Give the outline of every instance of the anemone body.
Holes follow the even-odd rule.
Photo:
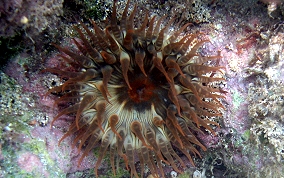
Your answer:
[[[100,143],[99,157],[95,166],[95,172],[98,177],[98,168],[108,149],[114,175],[116,168],[115,164],[121,157],[124,161],[126,168],[131,170],[131,176],[139,177],[135,167],[134,157],[137,155],[141,164],[141,176],[143,176],[145,164],[149,167],[152,175],[165,177],[161,162],[171,165],[175,171],[181,172],[177,164],[185,166],[180,157],[176,154],[175,150],[179,150],[195,165],[189,153],[200,156],[196,146],[206,151],[206,149],[193,134],[200,131],[202,127],[215,134],[209,124],[218,125],[207,118],[221,116],[219,109],[223,107],[219,99],[224,97],[221,90],[211,87],[210,83],[225,80],[221,77],[215,77],[215,73],[220,73],[222,67],[209,66],[207,62],[220,58],[220,56],[201,56],[198,52],[198,48],[208,41],[199,39],[197,34],[180,35],[190,24],[183,25],[180,30],[169,33],[169,27],[173,23],[173,19],[167,23],[163,22],[164,17],[159,19],[155,17],[149,18],[148,13],[139,27],[134,27],[134,17],[137,9],[136,5],[128,16],[129,0],[119,22],[117,18],[116,7],[113,3],[113,12],[106,29],[102,29],[92,20],[93,32],[83,24],[75,28],[79,35],[81,40],[74,40],[78,50],[74,52],[68,48],[55,45],[62,53],[61,57],[68,65],[73,67],[73,72],[62,69],[45,69],[67,79],[63,84],[50,90],[49,93],[56,92],[64,95],[55,102],[73,103],[58,114],[53,120],[51,125],[64,114],[74,114],[75,118],[68,131],[59,142],[72,134],[76,135],[73,145],[78,145],[79,149],[83,149],[84,153],[79,162],[84,158],[93,147]]]

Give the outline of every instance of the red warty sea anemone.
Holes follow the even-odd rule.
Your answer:
[[[174,23],[175,17],[163,24],[165,17],[159,18],[155,17],[149,18],[148,12],[138,28],[134,26],[134,17],[137,10],[136,4],[128,16],[129,2],[128,0],[120,21],[117,20],[116,5],[113,2],[113,11],[107,26],[103,30],[92,20],[93,31],[82,23],[74,29],[78,32],[80,39],[72,39],[76,45],[77,50],[53,44],[63,53],[59,55],[66,63],[66,69],[49,68],[44,71],[54,73],[66,79],[62,85],[52,88],[48,93],[57,93],[62,96],[54,103],[59,104],[66,103],[67,107],[60,112],[53,120],[51,125],[62,116],[66,114],[74,114],[75,118],[69,129],[60,141],[73,134],[76,136],[73,143],[83,150],[83,154],[79,161],[79,165],[83,158],[98,144],[100,148],[99,156],[95,166],[95,173],[98,177],[98,169],[107,150],[109,150],[110,160],[114,175],[116,171],[115,160],[118,164],[119,159],[123,158],[126,168],[131,171],[131,176],[139,177],[135,167],[134,157],[138,156],[141,167],[142,178],[146,164],[154,177],[165,176],[162,167],[162,162],[168,164],[177,172],[182,172],[178,165],[186,166],[179,155],[183,153],[194,166],[194,163],[190,154],[201,157],[198,149],[207,150],[193,134],[207,130],[215,134],[210,125],[218,125],[209,118],[222,116],[220,111],[223,107],[220,100],[224,98],[222,90],[211,85],[223,81],[222,67],[211,65],[221,56],[202,56],[198,51],[200,46],[209,41],[200,39],[201,33],[189,34],[182,34],[190,24],[186,24],[176,31],[170,32],[169,28]]]

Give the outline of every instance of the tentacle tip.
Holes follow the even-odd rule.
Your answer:
[[[80,161],[79,159],[77,166],[79,168],[81,164],[82,160],[80,157]]]
[[[60,146],[62,141],[64,140],[61,138],[58,143],[58,148]]]
[[[128,81],[127,83],[129,90],[132,90],[132,88],[129,83]]]
[[[109,100],[107,96],[106,95],[105,99],[108,104],[112,105],[112,104]]]
[[[50,129],[53,129],[54,123],[54,122],[53,120],[50,124]]]
[[[104,135],[105,132],[103,128],[100,128],[100,129],[103,133]]]
[[[76,126],[77,130],[81,130],[80,129],[78,122],[76,120]]]

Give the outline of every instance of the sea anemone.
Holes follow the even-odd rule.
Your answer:
[[[200,143],[193,133],[207,131],[216,134],[209,124],[219,126],[209,118],[222,116],[220,109],[224,107],[219,99],[224,98],[222,89],[213,87],[212,83],[217,83],[223,81],[222,67],[211,65],[221,56],[201,56],[198,51],[200,46],[210,40],[200,40],[201,33],[189,34],[182,34],[190,24],[186,24],[176,31],[170,32],[169,28],[174,23],[175,17],[163,25],[165,17],[159,18],[155,17],[149,18],[148,12],[139,27],[134,27],[134,17],[138,7],[135,5],[132,12],[128,16],[129,2],[128,0],[120,21],[117,20],[116,5],[114,1],[112,14],[104,31],[92,20],[93,31],[82,23],[75,28],[81,40],[73,39],[77,50],[59,46],[55,44],[53,45],[63,53],[59,55],[66,63],[66,68],[72,67],[73,71],[69,70],[49,68],[44,71],[57,74],[66,79],[62,85],[52,88],[48,93],[58,93],[62,95],[55,103],[68,103],[67,107],[60,112],[53,120],[51,125],[62,116],[68,114],[74,114],[75,118],[69,129],[59,142],[71,135],[75,135],[73,146],[78,145],[79,150],[83,149],[83,154],[78,163],[99,143],[99,156],[95,166],[95,173],[98,177],[98,169],[108,148],[109,150],[111,166],[114,173],[116,172],[115,159],[123,158],[126,168],[131,170],[131,176],[139,177],[135,167],[134,158],[137,154],[141,167],[141,176],[143,176],[145,164],[154,176],[164,176],[161,161],[171,166],[177,172],[182,172],[176,162],[185,167],[184,163],[179,155],[183,153],[189,160],[194,165],[190,152],[201,157],[196,145],[205,150],[205,146]]]

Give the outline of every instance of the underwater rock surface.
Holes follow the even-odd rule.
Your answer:
[[[284,102],[284,30],[283,26],[284,12],[284,4],[280,1],[274,0],[228,1],[230,0],[206,1],[197,0],[185,1],[148,1],[136,1],[137,5],[149,10],[150,15],[175,17],[181,21],[193,23],[187,30],[193,33],[202,32],[212,42],[201,47],[200,52],[205,55],[220,50],[222,58],[219,65],[226,67],[226,81],[223,85],[227,92],[224,104],[226,109],[219,123],[221,127],[215,129],[217,136],[208,133],[196,135],[208,150],[204,152],[200,149],[202,159],[195,156],[194,161],[197,167],[191,167],[189,161],[182,157],[187,166],[183,174],[177,174],[178,177],[279,177],[284,176],[283,164],[284,156],[284,112],[283,108]],[[68,137],[58,147],[58,141],[68,129],[68,121],[72,120],[72,116],[63,116],[51,129],[50,122],[57,115],[59,108],[53,106],[56,96],[44,95],[51,87],[61,84],[62,80],[55,75],[40,72],[47,66],[59,66],[56,56],[57,52],[50,44],[51,42],[64,45],[70,43],[70,37],[77,37],[72,25],[79,20],[88,23],[88,18],[92,18],[103,25],[103,21],[112,10],[112,1],[80,1],[74,0],[66,2],[56,1],[52,4],[44,3],[37,1],[17,1],[0,4],[1,22],[0,45],[7,48],[1,57],[1,65],[0,82],[0,177],[91,177],[95,175],[93,169],[97,159],[98,149],[94,149],[83,161],[81,165],[77,166],[78,160],[82,154],[76,147],[71,148],[72,138]],[[105,157],[99,169],[101,177],[113,176],[109,160]],[[119,168],[116,177],[129,177],[129,172],[123,168]],[[164,165],[165,174],[169,177],[175,177],[172,167]],[[121,15],[125,5],[125,1],[117,3],[117,13]],[[31,11],[22,11],[32,3]],[[137,12],[142,18],[144,12]],[[132,10],[134,1],[130,6]],[[21,19],[24,15],[27,19]]]

